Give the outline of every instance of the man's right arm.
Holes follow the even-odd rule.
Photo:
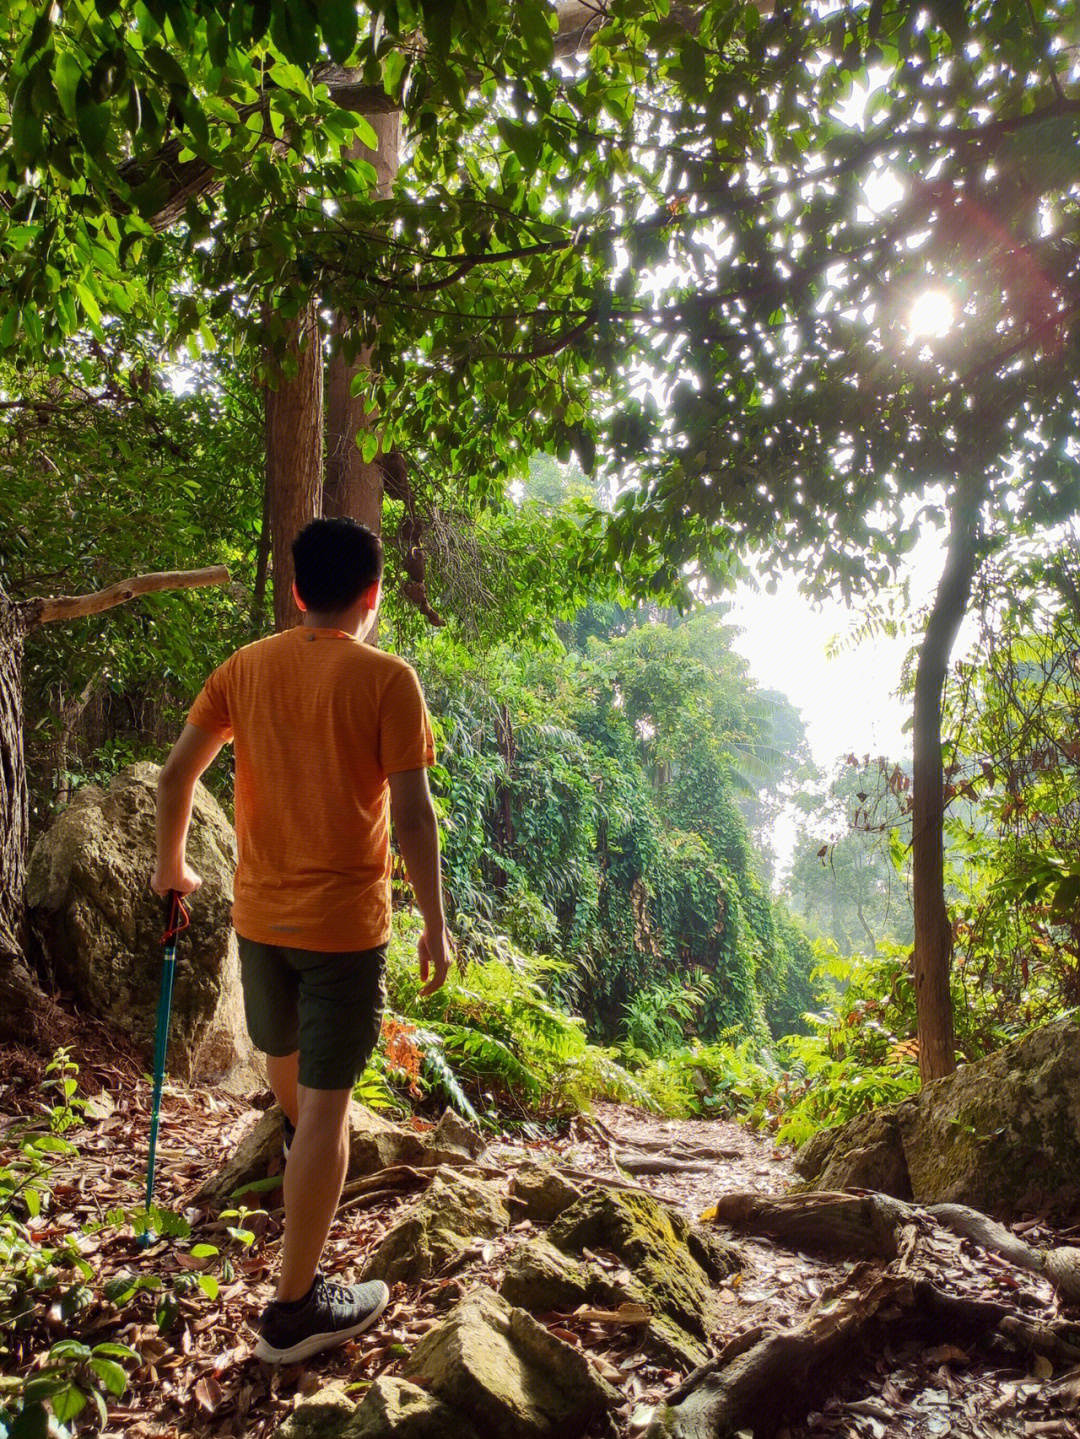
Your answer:
[[[425,927],[419,950],[422,979],[427,981],[420,993],[425,995],[436,991],[445,981],[451,957],[450,939],[446,932],[441,879],[438,823],[427,780],[427,771],[423,768],[390,774],[388,778],[395,835]]]

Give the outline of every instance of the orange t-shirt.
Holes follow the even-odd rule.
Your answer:
[[[256,942],[327,952],[370,949],[389,940],[391,920],[388,775],[434,764],[433,737],[419,681],[409,664],[337,630],[301,626],[241,648],[211,674],[189,713],[189,723],[235,746],[235,821],[239,849],[232,920],[239,934]]]

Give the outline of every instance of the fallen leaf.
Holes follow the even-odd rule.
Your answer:
[[[213,1413],[221,1402],[222,1394],[221,1387],[213,1377],[208,1375],[200,1378],[194,1386],[194,1395],[197,1402],[207,1413]]]
[[[963,1350],[953,1345],[944,1344],[924,1351],[922,1358],[929,1364],[934,1365],[953,1363],[964,1366],[971,1364],[970,1356]]]

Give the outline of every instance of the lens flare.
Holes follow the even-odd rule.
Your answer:
[[[955,316],[955,307],[953,301],[944,291],[935,289],[923,292],[914,302],[908,320],[908,329],[911,337],[925,339],[942,338],[951,329]]]

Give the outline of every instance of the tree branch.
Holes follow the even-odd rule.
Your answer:
[[[227,584],[230,577],[226,567],[218,565],[191,571],[151,573],[122,580],[102,590],[87,595],[34,598],[16,605],[24,632],[28,632],[41,624],[99,613],[144,594],[161,591]]]

